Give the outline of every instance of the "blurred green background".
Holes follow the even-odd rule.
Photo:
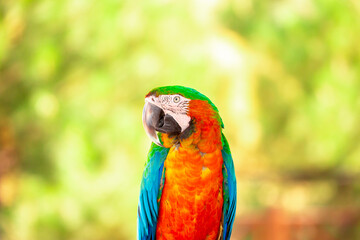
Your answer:
[[[314,237],[314,231],[305,230],[295,236],[282,239],[360,239],[359,209],[360,205],[360,44],[360,2],[356,0],[296,0],[254,1],[238,0],[227,1],[211,0],[174,1],[164,0],[136,1],[94,0],[1,0],[0,5],[0,240],[28,240],[67,239],[71,240],[136,239],[137,202],[142,171],[150,143],[142,127],[141,117],[145,94],[154,87],[177,84],[192,87],[207,95],[218,107],[225,124],[224,132],[231,146],[238,179],[238,210],[232,239],[256,239],[256,233],[243,231],[252,219],[268,209],[280,209],[290,216],[316,215],[320,225],[329,233],[328,237]],[[341,217],[331,217],[333,211],[344,211]],[[326,218],[334,218],[335,222],[327,223]]]

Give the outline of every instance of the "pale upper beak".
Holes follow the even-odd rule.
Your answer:
[[[145,101],[145,106],[144,104],[142,119],[144,128],[147,134],[153,142],[159,146],[164,147],[161,143],[158,136],[156,129],[156,127],[161,118],[163,118],[164,113],[163,113],[162,109],[153,104],[148,102],[149,101]]]

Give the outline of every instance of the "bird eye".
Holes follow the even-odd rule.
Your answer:
[[[179,96],[175,96],[173,99],[174,104],[175,103],[178,103],[180,101],[180,97]]]

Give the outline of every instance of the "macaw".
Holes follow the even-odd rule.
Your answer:
[[[236,181],[233,161],[228,143],[222,131],[224,125],[216,107],[206,96],[193,89],[181,86],[167,86],[153,89],[146,95],[142,119],[145,130],[152,141],[142,178],[138,208],[138,230],[137,235],[139,240],[160,240],[164,239],[171,240],[229,240],[235,216],[236,206]]]

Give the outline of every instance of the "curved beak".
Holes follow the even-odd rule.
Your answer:
[[[163,110],[155,105],[150,103],[147,101],[145,101],[145,106],[144,104],[142,119],[144,128],[147,134],[153,142],[159,146],[164,147],[161,143],[158,136],[156,129],[157,126],[162,122],[163,125],[165,115]]]

